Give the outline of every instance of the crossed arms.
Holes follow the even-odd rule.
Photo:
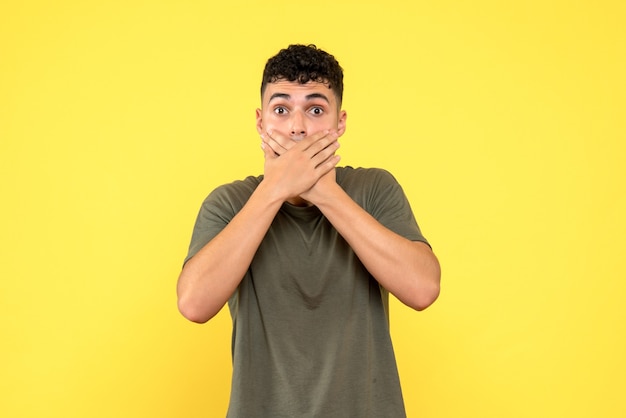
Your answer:
[[[265,155],[264,178],[243,207],[225,228],[186,263],[179,277],[177,287],[179,311],[189,320],[203,324],[217,314],[234,292],[245,274],[261,242],[283,202],[315,205],[348,243],[373,277],[386,289],[411,308],[421,311],[431,305],[440,293],[440,267],[436,256],[425,243],[408,240],[386,228],[350,198],[336,182],[335,168],[341,158],[335,153],[339,147],[336,131],[323,131],[297,142],[276,134],[263,136],[262,147]]]

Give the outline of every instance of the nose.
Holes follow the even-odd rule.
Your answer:
[[[290,136],[294,139],[298,140],[303,139],[306,135],[306,126],[304,117],[300,111],[296,111],[291,113],[291,119]]]

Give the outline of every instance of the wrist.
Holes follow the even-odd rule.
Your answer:
[[[265,177],[259,184],[253,194],[253,196],[257,196],[263,201],[271,207],[275,206],[280,207],[287,199],[289,197],[280,192],[280,188],[276,187],[269,182]]]
[[[321,207],[334,203],[340,195],[340,194],[345,192],[343,190],[335,181],[329,182],[323,182],[320,180],[315,186],[306,193],[302,195],[302,197],[316,206]]]

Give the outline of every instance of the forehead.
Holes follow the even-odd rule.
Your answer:
[[[267,84],[262,99],[264,105],[268,103],[271,98],[279,95],[284,99],[295,101],[307,101],[320,95],[326,97],[330,105],[336,105],[336,99],[332,90],[326,83],[311,81],[303,84],[296,81],[279,80],[279,81]]]

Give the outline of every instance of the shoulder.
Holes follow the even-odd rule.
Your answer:
[[[358,204],[372,214],[381,206],[391,201],[395,201],[404,199],[404,194],[401,187],[394,177],[389,171],[379,168],[355,168],[349,166],[345,167],[337,168],[337,182],[348,195]]]
[[[391,185],[397,185],[398,183],[394,176],[387,170],[380,168],[366,168],[360,167],[356,168],[349,166],[337,168],[337,182],[345,188],[360,187],[374,188],[383,187]]]
[[[230,207],[236,210],[240,209],[247,201],[251,195],[260,183],[263,177],[261,176],[249,176],[244,179],[221,185],[214,189],[205,199],[203,206],[214,205]]]

